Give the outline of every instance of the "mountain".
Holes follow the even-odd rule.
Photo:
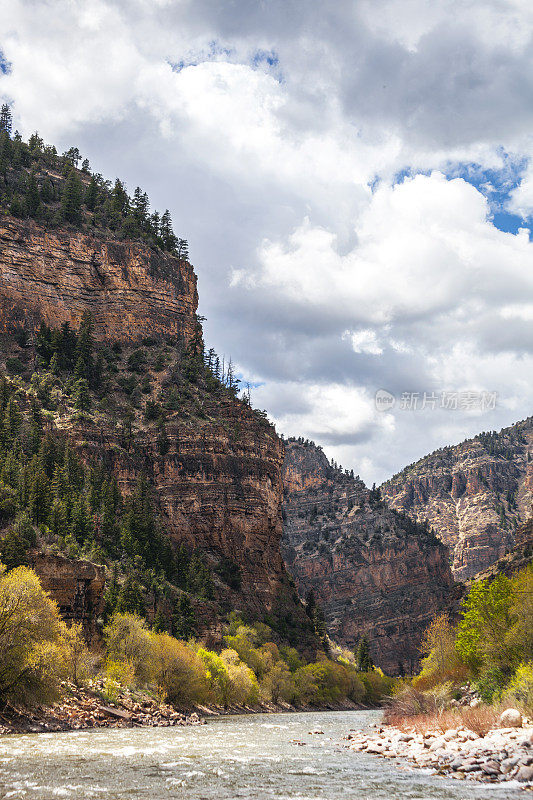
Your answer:
[[[429,523],[439,537],[450,549],[452,568],[456,580],[466,580],[488,568],[513,547],[517,526],[531,517],[533,478],[533,465],[530,460],[533,443],[533,418],[530,417],[498,432],[482,433],[455,446],[444,447],[410,465],[381,486],[382,494],[391,507],[407,514],[414,520]]]
[[[331,465],[320,447],[309,441],[291,439],[286,442],[283,483],[285,488],[283,551],[288,568],[296,580],[301,597],[306,597],[311,589],[324,611],[327,625],[332,638],[353,650],[364,633],[368,636],[372,656],[376,664],[391,674],[412,672],[419,659],[419,646],[422,635],[432,616],[448,604],[453,585],[447,549],[434,535],[427,526],[413,522],[408,516],[391,509],[381,498],[379,490],[367,488],[360,479]]]
[[[204,349],[195,273],[187,257],[186,242],[174,236],[169,215],[148,214],[148,199],[139,189],[131,199],[118,179],[114,186],[91,173],[87,163],[77,170],[78,151],[59,155],[35,136],[27,144],[0,131],[0,491],[0,554],[5,562],[34,564],[67,616],[81,618],[94,628],[95,616],[116,609],[145,611],[149,619],[184,636],[191,632],[219,637],[221,620],[234,608],[271,625],[280,636],[303,649],[314,650],[317,640],[285,568],[280,551],[283,445],[264,413],[253,409],[245,397],[239,398],[231,367],[224,369],[215,353]]]

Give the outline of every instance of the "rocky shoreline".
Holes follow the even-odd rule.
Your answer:
[[[112,700],[105,696],[103,681],[97,680],[82,688],[66,682],[63,687],[64,691],[62,699],[51,707],[38,706],[31,709],[11,708],[0,711],[0,735],[28,733],[55,732],[96,728],[159,727],[198,725],[206,723],[204,718],[245,714],[306,712],[311,712],[319,709],[309,706],[295,707],[283,702],[273,703],[262,702],[256,706],[236,705],[225,707],[213,705],[196,707],[192,709],[180,709],[159,700],[148,692],[121,689]],[[363,707],[349,700],[336,704],[325,704],[319,710],[328,711],[355,710]]]
[[[346,737],[349,741],[348,746],[355,751],[407,762],[411,767],[433,769],[436,774],[459,780],[473,780],[485,783],[497,783],[507,781],[515,781],[533,788],[533,724],[528,720],[523,720],[517,711],[514,726],[510,715],[502,721],[502,727],[494,728],[483,736],[465,728],[442,731],[437,730],[420,733],[408,728],[402,729],[384,725],[371,732],[363,731],[352,732]],[[513,727],[503,727],[506,723]]]
[[[164,727],[203,724],[204,720],[195,711],[186,713],[177,710],[170,705],[160,701],[147,693],[122,690],[112,699],[105,696],[103,683],[98,681],[85,688],[76,687],[72,684],[64,684],[64,694],[60,701],[49,707],[37,707],[30,709],[7,708],[0,712],[0,734],[55,732],[92,728],[155,727]]]

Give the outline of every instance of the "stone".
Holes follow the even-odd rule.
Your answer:
[[[521,712],[513,708],[509,708],[504,710],[500,716],[500,722],[507,727],[513,727],[517,728],[522,727],[522,717]]]
[[[523,766],[519,768],[519,769],[515,777],[519,782],[528,782],[533,781],[533,766]]]

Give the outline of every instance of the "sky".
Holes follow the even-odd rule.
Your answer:
[[[36,130],[61,151],[76,144],[98,173],[124,179],[131,194],[138,184],[149,193],[153,208],[170,208],[177,234],[187,239],[197,275],[207,344],[233,360],[244,381],[252,383],[252,403],[266,410],[280,433],[315,439],[328,455],[369,482],[379,482],[434,449],[530,416],[533,408],[533,242],[533,3],[523,0],[187,0],[0,0],[0,98],[12,104],[15,125],[25,137]]]

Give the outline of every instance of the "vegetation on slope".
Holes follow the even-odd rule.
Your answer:
[[[272,639],[272,630],[265,624],[246,625],[239,614],[233,613],[225,630],[224,647],[219,654],[195,639],[180,640],[158,629],[157,624],[149,628],[144,620],[136,614],[115,612],[104,629],[103,647],[91,653],[84,641],[80,625],[67,626],[60,619],[57,607],[42,589],[35,573],[23,565],[9,571],[0,563],[0,705],[27,706],[52,702],[60,697],[62,680],[68,680],[79,686],[97,678],[103,685],[103,699],[112,703],[122,687],[145,687],[156,693],[158,697],[181,707],[210,703],[226,707],[233,705],[256,705],[260,702],[322,705],[346,701],[376,703],[391,689],[392,682],[368,664],[366,672],[359,670],[351,653],[339,653],[336,661],[323,656],[315,662],[306,663],[294,647],[277,645]]]
[[[36,131],[25,143],[18,132],[12,133],[11,113],[8,105],[3,105],[0,114],[0,209],[18,218],[32,218],[48,226],[68,225],[94,232],[102,232],[107,237],[140,240],[151,246],[173,253],[180,259],[188,259],[188,245],[186,240],[174,235],[170,211],[150,213],[149,196],[138,187],[130,198],[123,182],[117,178],[113,184],[97,173],[91,172],[89,161],[81,157],[78,148],[72,147],[60,156],[53,145],[46,145]]]
[[[420,672],[396,698],[389,711],[389,720],[397,724],[407,717],[428,715],[428,725],[433,724],[435,714],[440,715],[454,706],[468,684],[485,704],[497,704],[501,701],[518,707],[528,714],[533,713],[533,563],[512,577],[498,574],[492,581],[485,579],[473,582],[462,604],[462,610],[459,622],[455,626],[446,613],[437,616],[427,629],[422,646],[423,658]],[[487,720],[495,719],[496,713],[487,712]]]

